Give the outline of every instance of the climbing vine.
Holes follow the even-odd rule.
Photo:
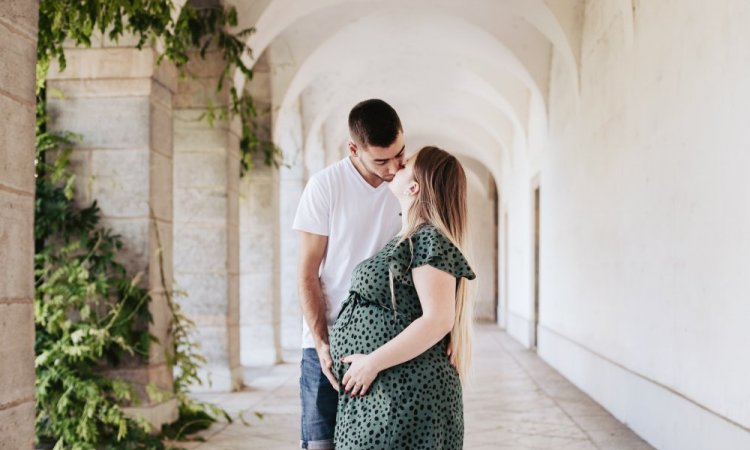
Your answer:
[[[96,201],[85,207],[74,202],[76,178],[69,165],[74,145],[81,137],[68,131],[48,131],[46,111],[46,75],[53,60],[64,70],[66,65],[64,41],[72,41],[75,45],[90,46],[95,32],[114,40],[127,34],[138,38],[137,48],[163,43],[160,59],[169,59],[183,72],[190,57],[204,57],[209,49],[221,52],[225,65],[216,87],[220,91],[235,67],[251,79],[253,73],[241,59],[249,50],[244,42],[252,28],[233,33],[226,30],[237,26],[237,11],[220,5],[199,9],[187,4],[175,15],[175,5],[169,0],[41,0],[40,5],[37,71],[37,96],[35,233],[36,411],[36,434],[39,445],[63,449],[164,449],[169,441],[207,426],[225,413],[220,408],[190,400],[187,387],[199,383],[198,370],[205,361],[192,337],[195,325],[181,312],[174,298],[178,293],[165,286],[172,313],[171,335],[174,342],[166,351],[167,362],[175,369],[174,390],[166,393],[151,385],[139,393],[135,386],[112,375],[111,369],[147,358],[156,338],[148,332],[150,296],[140,281],[143,274],[130,274],[117,257],[124,244],[118,235],[100,224],[100,211]],[[209,117],[227,119],[238,115],[243,125],[241,144],[241,175],[246,174],[257,154],[269,165],[278,165],[280,153],[274,146],[257,138],[254,120],[256,113],[251,97],[231,87],[227,109],[209,111]],[[126,416],[122,406],[136,405],[143,396],[157,401],[173,396],[179,401],[180,421],[164,428],[162,435],[153,435],[145,420]]]
[[[164,50],[159,58],[160,62],[165,58],[173,62],[184,76],[185,65],[196,50],[202,59],[210,49],[217,50],[222,54],[224,65],[217,84],[217,90],[221,90],[235,68],[251,80],[253,73],[242,58],[253,53],[244,40],[255,31],[253,27],[234,32],[227,31],[239,25],[236,8],[221,6],[217,0],[217,6],[196,8],[188,1],[174,18],[175,4],[170,0],[41,0],[40,7],[37,58],[38,63],[37,80],[45,80],[50,61],[57,61],[62,71],[66,66],[64,43],[68,40],[79,46],[90,46],[95,32],[114,41],[126,35],[137,36],[136,47],[155,46],[157,41],[163,43]],[[251,168],[254,157],[259,154],[267,165],[279,167],[282,157],[280,150],[269,141],[258,138],[256,117],[257,112],[250,95],[231,86],[229,90],[229,106],[224,110],[209,112],[212,116],[226,119],[237,116],[243,126],[240,143],[241,165],[241,175],[245,175]]]

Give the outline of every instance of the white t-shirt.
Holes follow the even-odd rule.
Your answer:
[[[292,228],[298,230],[328,237],[327,249],[320,270],[320,278],[327,303],[327,322],[329,327],[333,324],[349,291],[353,269],[357,264],[378,252],[397,234],[401,227],[400,206],[397,199],[389,190],[387,183],[383,182],[376,189],[367,183],[357,170],[351,160],[347,157],[312,176],[303,191]],[[311,348],[315,346],[309,327],[303,317],[302,348]]]

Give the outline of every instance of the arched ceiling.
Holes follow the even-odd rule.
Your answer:
[[[502,164],[512,164],[513,149],[526,147],[532,113],[536,123],[546,123],[548,81],[553,54],[560,59],[568,74],[571,89],[577,89],[577,25],[574,21],[583,1],[525,0],[235,0],[242,27],[253,25],[258,29],[247,41],[256,55],[266,51],[272,70],[273,105],[277,108],[273,134],[278,140],[289,126],[287,108],[302,109],[303,145],[307,151],[320,152],[323,145],[339,152],[347,140],[346,117],[350,108],[363,99],[376,97],[386,100],[398,110],[404,124],[408,144],[413,133],[439,145],[438,138],[455,146],[454,150],[485,164],[496,178]],[[239,73],[235,78],[236,85],[243,86],[244,80]]]

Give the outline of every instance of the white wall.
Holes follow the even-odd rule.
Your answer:
[[[540,355],[649,442],[660,449],[723,449],[750,448],[750,328],[747,323],[750,316],[750,183],[746,180],[750,166],[750,81],[747,74],[750,61],[750,3],[743,1],[660,0],[636,2],[630,18],[611,2],[586,2],[581,49],[580,98],[576,99],[559,59],[554,59],[550,89],[550,137],[541,159],[542,213],[541,300]],[[524,204],[528,172],[520,177],[509,206],[516,219],[511,225],[511,307],[522,313],[530,310],[528,270],[528,204]],[[524,343],[528,340],[520,327],[508,329]]]

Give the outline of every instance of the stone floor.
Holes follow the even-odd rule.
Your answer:
[[[542,361],[533,353],[524,349],[506,334],[493,325],[478,325],[477,330],[474,384],[464,390],[465,410],[465,448],[474,450],[495,449],[577,449],[648,449],[652,448],[595,402]],[[286,450],[298,448],[300,412],[298,388],[299,363],[288,363],[264,369],[248,369],[246,379],[253,381],[243,392],[220,394],[201,394],[196,397],[216,403],[235,416],[241,415],[242,419],[231,424],[221,423],[204,432],[205,442],[185,443],[184,448],[204,450],[233,450],[237,449]]]

